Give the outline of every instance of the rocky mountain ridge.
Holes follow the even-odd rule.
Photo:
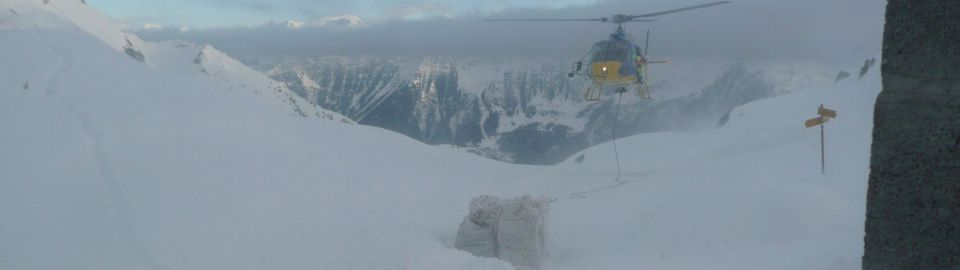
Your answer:
[[[377,126],[398,132],[429,144],[450,144],[487,157],[504,161],[527,164],[553,164],[580,150],[612,139],[618,98],[610,89],[600,102],[586,102],[582,95],[589,82],[582,78],[568,78],[569,65],[555,59],[489,59],[445,57],[405,58],[368,56],[362,57],[330,56],[287,61],[255,60],[256,67],[309,101],[346,116],[361,124]],[[792,91],[791,86],[833,82],[832,73],[817,66],[764,65],[725,61],[689,62],[651,72],[655,101],[641,102],[631,91],[623,95],[618,116],[618,136],[665,131],[688,131],[719,126],[732,109],[742,104]]]

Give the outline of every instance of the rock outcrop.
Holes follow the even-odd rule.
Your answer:
[[[915,269],[960,269],[960,19],[960,1],[936,1],[890,0],[887,9],[882,68],[884,88],[876,103],[865,231],[865,252],[863,258],[863,269],[872,270]]]

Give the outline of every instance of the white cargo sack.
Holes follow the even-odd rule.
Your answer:
[[[495,257],[508,262],[521,269],[539,269],[542,261],[546,257],[544,233],[548,202],[543,199],[532,199],[528,196],[507,200],[485,195],[472,200],[470,206],[470,212],[461,223],[455,244],[456,248],[466,251],[477,256],[488,257]]]
[[[490,196],[482,196],[473,199],[470,204],[470,211],[461,224],[458,233],[455,244],[456,248],[470,253],[476,256],[487,257],[496,257],[497,247],[496,242],[495,229],[501,206],[502,200],[496,197]]]

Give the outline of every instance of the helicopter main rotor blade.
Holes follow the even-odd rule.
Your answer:
[[[487,22],[572,22],[591,21],[609,23],[617,23],[640,22],[654,22],[659,21],[654,19],[632,19],[617,21],[617,19],[603,18],[598,19],[487,19],[481,20]]]
[[[493,22],[557,22],[578,21],[594,21],[605,22],[609,20],[605,18],[599,19],[485,19],[482,21]]]
[[[659,20],[651,19],[629,19],[622,22],[655,22]]]
[[[712,3],[693,6],[682,8],[663,11],[659,12],[644,14],[628,16],[628,19],[651,17],[657,16],[690,10],[704,8],[719,5],[731,3],[731,1],[722,1],[720,2],[716,2]]]

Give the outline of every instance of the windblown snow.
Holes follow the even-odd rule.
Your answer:
[[[296,99],[286,89],[213,48],[176,42],[146,43],[126,33],[80,1],[5,0],[0,7],[0,243],[0,269],[514,269],[508,263],[488,258],[479,258],[452,248],[456,231],[471,198],[484,194],[511,197],[527,194],[557,199],[550,207],[546,269],[857,269],[860,261],[873,110],[881,79],[876,69],[860,80],[850,79],[748,104],[733,110],[725,127],[700,133],[658,133],[633,136],[618,141],[624,184],[615,183],[616,164],[611,143],[595,146],[556,166],[520,166],[492,161],[451,149],[432,147],[383,129],[340,123],[343,118]],[[841,113],[826,126],[827,174],[820,175],[819,130],[803,128],[803,120],[813,117],[820,103]],[[143,54],[144,63],[125,53],[125,44]]]

